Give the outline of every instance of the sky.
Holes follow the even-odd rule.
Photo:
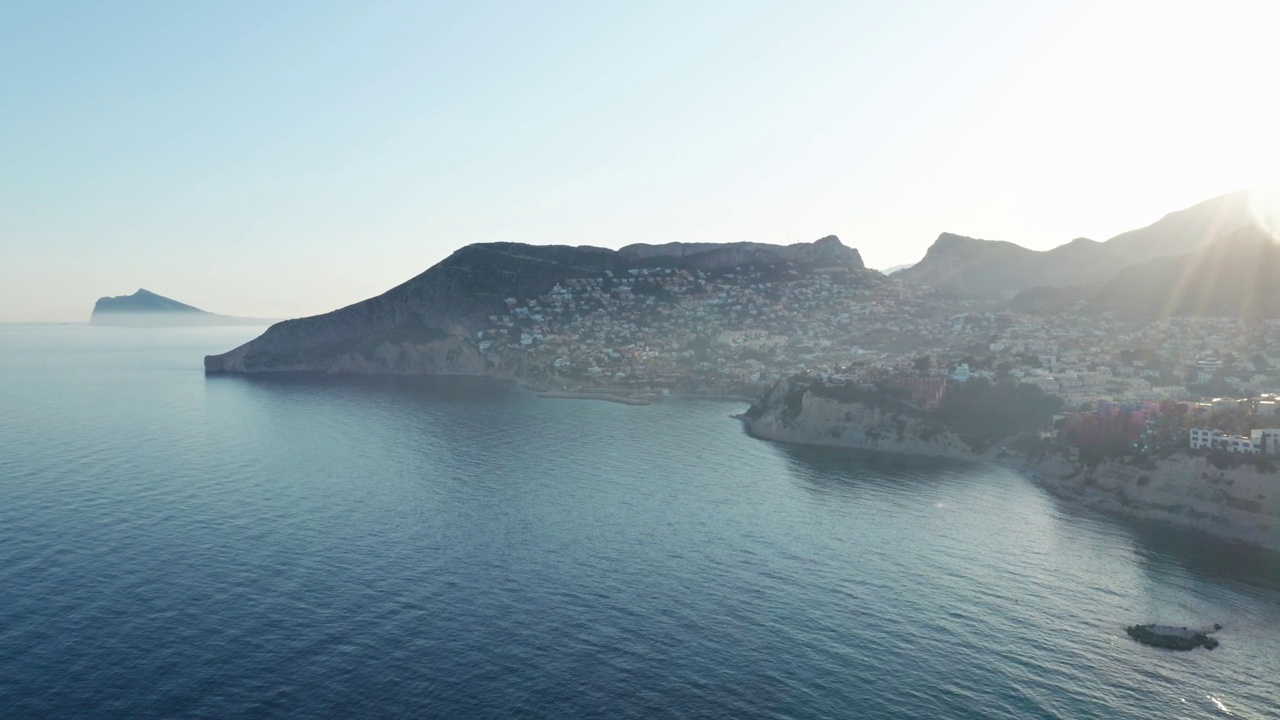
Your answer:
[[[0,322],[85,321],[96,298],[147,289],[217,313],[288,318],[320,313],[380,294],[470,243],[496,241],[605,246],[676,241],[792,243],[836,234],[877,269],[916,261],[943,231],[1046,249],[1080,236],[1102,240],[1221,193],[1252,187],[1280,188],[1280,99],[1275,74],[1280,2],[754,2],[329,2],[323,1],[62,2],[0,3]]]

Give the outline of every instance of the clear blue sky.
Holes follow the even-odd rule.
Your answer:
[[[676,240],[790,242],[837,233],[875,268],[915,261],[942,230],[1047,248],[1081,235],[1100,240],[1211,196],[1245,187],[1280,186],[1274,3],[824,2],[465,3],[389,2],[46,2],[0,5],[0,321],[84,320],[97,296],[149,289],[216,312],[277,317],[319,313],[380,293],[469,243],[495,240],[611,246]]]

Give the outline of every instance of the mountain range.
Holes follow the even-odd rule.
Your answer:
[[[1280,318],[1280,245],[1273,234],[1259,226],[1246,226],[1193,252],[1153,260],[1125,267],[1108,280],[1064,287],[1040,287],[1022,291],[1009,303],[1012,309],[1024,312],[1076,312],[1090,314],[1109,312],[1130,320],[1150,320],[1175,316],[1258,318]]]
[[[1030,250],[1010,242],[981,240],[948,233],[941,234],[920,262],[895,274],[896,279],[969,297],[1008,300],[1023,290],[1043,286],[1067,286],[1107,281],[1126,267],[1161,258],[1192,252],[1246,227],[1258,227],[1265,221],[1255,194],[1250,191],[1241,191],[1213,198],[1186,209],[1171,213],[1149,226],[1123,233],[1104,242],[1080,238],[1047,251]]]
[[[831,273],[867,289],[866,302],[883,309],[896,302],[892,291],[873,297],[876,288],[926,289],[932,299],[912,312],[949,312],[949,299],[967,298],[991,309],[1037,312],[1117,313],[1140,320],[1180,314],[1280,318],[1280,249],[1271,230],[1276,218],[1248,190],[1221,196],[1170,214],[1150,225],[1101,242],[1079,239],[1048,251],[1033,251],[1011,243],[978,240],[944,232],[919,263],[888,276],[866,268],[859,253],[833,236],[787,246],[752,243],[633,245],[617,250],[586,246],[536,246],[513,243],[469,244],[414,278],[378,296],[326,314],[278,323],[246,345],[204,359],[207,373],[299,372],[352,373],[380,372],[524,375],[522,353],[487,353],[478,338],[511,319],[518,304],[526,319],[540,315],[536,298],[546,299],[564,283],[600,282],[604,298],[629,289],[627,275],[712,272],[741,286],[750,274],[749,292],[768,292],[771,285]],[[668,300],[659,293],[650,298],[659,308]],[[642,323],[661,323],[662,311],[657,312]]]

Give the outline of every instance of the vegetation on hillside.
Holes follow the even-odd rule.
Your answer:
[[[1047,426],[1062,406],[1062,400],[1056,396],[1046,394],[1039,387],[1010,381],[990,382],[984,379],[975,379],[967,382],[951,384],[935,417],[947,426],[976,451],[980,452],[1003,439],[1020,432],[1035,430]]]
[[[906,403],[907,393],[882,383],[873,385],[841,384],[829,384],[818,381],[810,387],[815,396],[831,399],[847,404],[860,403],[885,411],[908,415],[920,415],[921,413]]]

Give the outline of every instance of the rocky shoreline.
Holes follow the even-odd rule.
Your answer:
[[[745,431],[754,438],[794,445],[868,450],[921,457],[943,458],[987,463],[1017,472],[1030,482],[1058,498],[1112,515],[1158,521],[1207,534],[1216,538],[1280,552],[1280,516],[1267,516],[1227,509],[1225,503],[1219,505],[1216,513],[1213,509],[1170,503],[1151,502],[1145,504],[1095,488],[1078,486],[1047,475],[1044,470],[1024,463],[997,459],[990,452],[981,454],[943,447],[891,442],[845,442],[834,438],[808,437],[793,433],[779,433],[761,429],[760,424],[742,415],[733,415],[743,422]]]
[[[636,406],[646,406],[651,404],[650,399],[600,392],[547,391],[538,394],[538,398],[551,399],[571,399],[596,400]]]
[[[1183,455],[1138,464],[1113,460],[1090,467],[1068,458],[1063,450],[1011,456],[1005,448],[1008,440],[978,453],[953,432],[915,416],[901,414],[860,403],[841,402],[808,392],[788,394],[783,386],[743,414],[735,415],[750,436],[760,439],[798,445],[869,450],[918,456],[985,462],[1015,471],[1053,496],[1109,514],[1161,522],[1206,533],[1220,539],[1280,551],[1280,474],[1263,472],[1247,465],[1226,469],[1214,467],[1207,458]]]
[[[1085,466],[1058,455],[1008,465],[1054,496],[1108,514],[1161,522],[1205,533],[1224,540],[1280,551],[1280,474],[1262,472],[1247,466],[1225,469],[1216,468],[1205,457],[1177,455],[1145,465],[1109,459],[1093,467]]]

